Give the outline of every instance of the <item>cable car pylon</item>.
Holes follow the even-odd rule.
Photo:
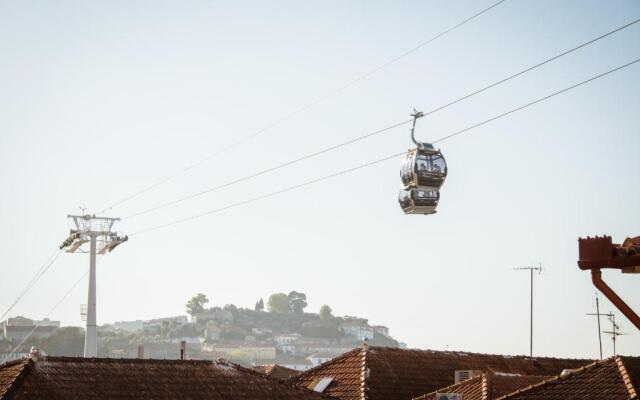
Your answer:
[[[424,113],[415,109],[410,115],[413,119],[411,130],[411,139],[417,147],[408,151],[401,165],[400,173],[402,184],[398,199],[400,206],[405,214],[422,214],[427,215],[437,213],[436,209],[440,198],[440,190],[447,176],[447,165],[444,157],[440,151],[435,149],[431,143],[421,142],[415,139],[415,127],[417,119],[423,117]]]

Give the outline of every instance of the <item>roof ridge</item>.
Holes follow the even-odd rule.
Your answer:
[[[351,356],[360,352],[363,346],[358,346],[336,357],[331,359],[329,362],[320,364],[311,368],[307,369],[297,376],[292,378],[294,381],[310,372],[314,372],[320,369],[325,367],[329,363],[334,363],[341,360]]]
[[[186,363],[199,364],[201,363],[206,364],[216,360],[198,359],[188,359],[184,360],[178,359],[166,359],[144,358],[120,358],[98,357],[93,357],[89,358],[81,357],[55,356],[42,356],[39,360],[46,361],[71,362],[91,362],[114,363],[123,362],[146,363]]]
[[[371,350],[384,350],[403,351],[426,352],[437,353],[439,354],[446,353],[454,355],[464,354],[469,355],[492,356],[510,358],[519,358],[533,361],[540,360],[562,360],[585,361],[593,361],[592,359],[578,358],[563,358],[546,356],[536,357],[532,357],[523,354],[517,355],[506,354],[486,353],[474,352],[468,351],[446,350],[425,349],[392,347],[386,346],[369,346]]]
[[[365,342],[361,347],[360,353],[362,357],[362,362],[361,377],[360,375],[361,381],[361,400],[368,400],[368,384],[367,382],[369,378],[369,370],[367,361],[367,357],[369,348],[368,344]]]
[[[0,364],[0,368],[12,366],[18,364],[25,362],[29,358],[23,357],[4,362]]]
[[[490,398],[490,394],[492,390],[493,383],[491,378],[494,375],[492,371],[488,371],[490,372],[484,373],[479,377],[482,379],[481,388],[481,399],[484,400],[489,400]]]
[[[619,371],[626,388],[629,393],[630,398],[635,398],[638,394],[635,389],[631,381],[630,376],[624,364],[622,357],[616,355],[615,360]]]
[[[614,361],[613,358],[609,358],[602,360],[598,360],[589,364],[580,367],[564,375],[560,374],[547,379],[541,381],[541,382],[524,387],[513,392],[502,396],[494,400],[502,400],[512,396],[518,394],[531,390],[540,388],[559,381],[569,379],[573,377],[577,374],[601,365],[605,365],[609,362]]]

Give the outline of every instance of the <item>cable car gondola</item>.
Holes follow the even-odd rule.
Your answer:
[[[403,161],[401,169],[401,177],[405,188],[416,187],[424,189],[429,189],[438,190],[443,184],[446,178],[447,172],[446,162],[443,156],[439,150],[435,150],[431,144],[425,143],[417,143],[417,147],[409,151]]]
[[[435,190],[425,190],[414,188],[410,188],[408,189],[401,189],[399,195],[398,200],[401,207],[405,214],[422,214],[427,215],[436,213],[436,210],[440,195],[439,191]]]
[[[435,149],[432,144],[419,142],[415,138],[415,124],[417,119],[425,115],[421,112],[415,111],[410,115],[414,118],[411,130],[411,138],[416,147],[408,151],[401,165],[400,175],[403,185],[399,194],[399,203],[405,214],[435,214],[440,195],[439,191],[447,177],[447,165],[444,157],[440,151]]]

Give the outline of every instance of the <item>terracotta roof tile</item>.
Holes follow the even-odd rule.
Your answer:
[[[19,382],[24,375],[28,366],[28,360],[16,360],[0,365],[0,399],[3,399],[5,395],[8,395],[12,388],[12,384]]]
[[[253,368],[254,370],[272,378],[281,379],[285,380],[301,374],[301,371],[296,370],[284,367],[280,365],[276,364],[265,364],[263,365],[259,365]]]
[[[436,393],[456,393],[461,394],[464,400],[492,400],[531,385],[542,381],[549,378],[544,376],[520,375],[493,373],[486,373],[468,380],[443,388],[437,390],[417,398],[414,400],[430,400],[434,398]]]
[[[456,370],[496,371],[513,374],[550,376],[560,373],[563,369],[576,368],[589,362],[585,360],[572,360],[549,358],[536,358],[532,359],[522,356],[507,356],[445,351],[419,350],[411,350],[381,347],[371,347],[364,345],[326,363],[305,372],[293,380],[303,387],[308,387],[318,377],[331,377],[335,380],[323,392],[340,399],[349,400],[363,399],[374,400],[407,400],[448,386],[454,383],[454,374]]]
[[[11,399],[50,400],[63,399],[67,400],[92,399],[96,400],[111,399],[143,399],[166,400],[171,399],[196,400],[200,399],[251,400],[281,399],[286,400],[319,399],[329,397],[296,387],[291,384],[266,377],[259,373],[222,360],[217,361],[126,359],[96,359],[53,357],[46,357],[34,362],[30,360],[0,367],[0,400]]]
[[[574,399],[587,400],[626,400],[638,398],[638,389],[637,385],[640,369],[640,357],[616,357],[593,363],[563,375],[559,375],[539,383],[499,398],[505,400],[570,400]]]

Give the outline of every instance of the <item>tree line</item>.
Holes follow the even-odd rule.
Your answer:
[[[276,314],[304,314],[304,310],[308,306],[306,294],[298,291],[292,291],[288,294],[282,293],[274,293],[269,296],[266,306],[268,312]],[[206,311],[205,307],[210,301],[204,293],[199,293],[187,301],[186,307],[187,313],[192,316]],[[333,317],[331,308],[326,304],[321,306],[319,313],[321,320],[327,320]],[[264,299],[260,298],[256,303],[254,307],[254,311],[264,311],[265,307]]]

